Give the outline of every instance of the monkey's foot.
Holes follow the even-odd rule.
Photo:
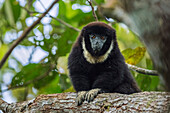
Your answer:
[[[80,91],[80,93],[79,91],[77,95],[76,102],[77,106],[81,105],[83,102],[84,102],[87,91]]]
[[[85,100],[89,102],[93,101],[96,96],[102,92],[101,89],[97,88],[95,89],[93,89],[87,92],[86,95]]]

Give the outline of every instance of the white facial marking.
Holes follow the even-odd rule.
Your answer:
[[[82,47],[84,51],[83,52],[84,56],[88,62],[92,64],[101,63],[105,61],[108,57],[110,53],[113,48],[113,42],[112,40],[111,44],[109,48],[104,55],[97,57],[93,57],[88,51],[85,46],[85,42],[83,37],[82,43]]]

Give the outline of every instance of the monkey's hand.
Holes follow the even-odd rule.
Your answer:
[[[98,88],[94,89],[93,89],[87,92],[86,95],[85,100],[89,102],[93,101],[96,96],[101,93],[102,93],[102,90]]]
[[[80,93],[79,91],[77,95],[76,102],[77,106],[81,105],[83,102],[84,102],[87,91],[80,91]]]

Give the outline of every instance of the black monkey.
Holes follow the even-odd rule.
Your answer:
[[[86,100],[89,102],[93,100],[99,93],[110,93],[115,92],[125,94],[130,94],[135,93],[140,91],[136,83],[126,65],[123,57],[119,49],[117,44],[115,31],[113,28],[106,24],[102,22],[92,22],[85,26],[82,30],[79,37],[78,37],[76,42],[73,47],[68,59],[68,67],[71,80],[75,89],[78,93],[77,100],[76,98],[77,105],[81,105],[84,100]]]

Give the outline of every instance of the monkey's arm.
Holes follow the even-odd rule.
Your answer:
[[[86,75],[84,75],[80,73],[81,74],[77,73],[75,74],[70,74],[70,77],[74,87],[77,92],[82,91],[88,91],[90,88],[90,84],[87,78],[86,79]]]
[[[71,74],[70,76],[74,87],[77,92],[78,92],[76,100],[77,105],[81,105],[85,99],[86,94],[87,92],[90,88],[90,84],[88,80],[85,75],[81,74],[80,74],[74,73],[76,74]]]
[[[90,84],[86,74],[85,71],[86,70],[84,66],[83,67],[84,62],[80,53],[80,50],[78,48],[74,48],[74,52],[73,50],[69,57],[68,67],[69,71],[70,74],[69,74],[73,85],[75,90],[79,93],[78,94],[76,100],[77,105],[83,104],[81,103],[83,102],[87,91],[90,90]]]

